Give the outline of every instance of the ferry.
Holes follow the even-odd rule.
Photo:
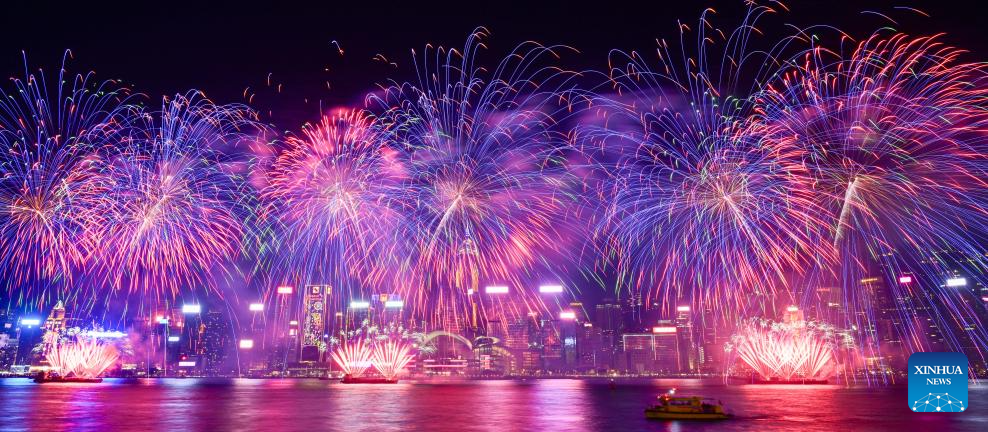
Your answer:
[[[390,379],[382,377],[354,377],[348,374],[344,375],[340,382],[344,384],[394,384],[398,383],[398,379]]]
[[[725,420],[731,418],[731,414],[726,413],[721,403],[711,398],[703,398],[695,396],[675,396],[675,388],[658,397],[658,403],[645,409],[645,415],[648,419],[671,420]]]

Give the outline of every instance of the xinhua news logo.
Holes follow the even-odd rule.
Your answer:
[[[908,394],[911,412],[962,412],[967,410],[968,404],[968,360],[964,354],[955,352],[916,352],[909,357]]]

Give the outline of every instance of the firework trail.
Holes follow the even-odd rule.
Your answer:
[[[238,141],[250,139],[257,126],[251,119],[249,110],[239,105],[215,105],[196,92],[164,100],[161,112],[149,112],[136,108],[130,112],[130,123],[118,136],[121,148],[105,148],[105,162],[98,178],[98,188],[103,192],[101,201],[86,212],[95,223],[90,232],[99,248],[95,255],[91,273],[94,283],[129,293],[147,294],[154,298],[177,294],[180,289],[203,286],[214,287],[212,272],[228,263],[240,252],[242,241],[248,229],[244,222],[249,215],[251,194],[244,190],[242,179],[230,171],[223,149],[237,146]]]
[[[349,375],[355,378],[363,375],[373,364],[372,358],[376,355],[369,345],[366,345],[362,339],[348,341],[332,352],[332,358],[343,371],[347,375]]]
[[[390,196],[390,207],[402,216],[393,240],[402,260],[395,285],[412,310],[436,312],[464,310],[468,292],[479,292],[480,284],[509,284],[530,307],[538,307],[520,278],[536,266],[568,251],[561,242],[572,197],[573,180],[564,163],[569,143],[566,135],[556,130],[556,125],[572,112],[567,110],[567,91],[573,87],[573,74],[552,66],[539,66],[543,58],[556,56],[564,47],[546,47],[532,43],[521,44],[492,71],[475,65],[475,55],[487,33],[479,28],[468,40],[464,51],[427,48],[419,72],[418,82],[395,84],[367,97],[369,105],[392,130],[390,138],[397,151],[397,159],[405,171],[398,189]]]
[[[607,120],[605,126],[587,128],[588,150],[606,167],[607,177],[598,192],[606,211],[599,233],[620,273],[630,278],[634,290],[662,300],[667,307],[685,301],[718,311],[720,316],[733,317],[743,312],[753,294],[787,292],[789,278],[815,262],[832,259],[832,253],[818,244],[822,212],[812,191],[812,177],[803,162],[803,151],[790,140],[775,140],[774,125],[750,120],[754,109],[749,89],[739,83],[747,65],[730,57],[742,51],[758,17],[772,9],[753,5],[744,23],[728,37],[713,27],[704,13],[698,25],[696,58],[683,58],[680,65],[666,41],[659,44],[657,68],[636,53],[616,53],[612,59],[611,82],[618,95],[601,98],[598,109]],[[722,39],[722,63],[708,46],[716,34]],[[772,63],[771,57],[764,61],[743,57],[760,65]],[[681,39],[683,55],[689,51]],[[684,39],[688,27],[682,26]]]
[[[777,323],[759,320],[753,320],[742,324],[732,339],[732,349],[739,358],[766,380],[773,379],[789,380],[796,379],[825,379],[834,375],[837,371],[833,340],[814,323],[799,322],[789,323]]]
[[[45,354],[46,359],[61,377],[72,375],[83,378],[96,378],[115,364],[119,355],[115,347],[90,339],[79,337],[76,341],[67,343],[57,342],[51,344]]]
[[[960,62],[962,51],[942,44],[937,37],[912,38],[902,34],[874,35],[857,44],[849,55],[818,48],[795,60],[758,95],[760,117],[774,125],[778,141],[795,141],[805,152],[804,158],[814,178],[814,194],[825,210],[826,238],[840,252],[840,269],[835,272],[842,288],[842,303],[868,313],[852,315],[850,325],[871,329],[883,305],[872,293],[883,286],[898,303],[894,320],[901,323],[900,337],[912,351],[929,348],[915,311],[933,308],[933,318],[955,348],[961,345],[988,346],[985,328],[972,304],[977,303],[973,290],[945,287],[943,282],[957,271],[978,279],[988,267],[983,250],[988,219],[988,188],[988,137],[988,77],[984,64]],[[912,274],[904,284],[898,277]],[[946,331],[969,328],[976,331]]]
[[[89,156],[91,151],[105,144],[110,130],[116,127],[114,120],[128,98],[128,91],[112,81],[96,82],[91,74],[71,76],[63,67],[51,83],[41,70],[37,75],[28,73],[25,58],[25,79],[12,79],[14,92],[0,91],[0,264],[8,293],[19,288],[20,301],[44,300],[46,293],[33,292],[38,288],[68,284],[74,277],[74,270],[85,263],[94,246],[85,235],[87,224],[82,211],[100,197],[91,191],[91,182],[99,164]]]
[[[397,265],[392,248],[392,237],[398,216],[388,204],[390,195],[403,171],[396,161],[396,151],[389,147],[383,133],[362,110],[341,109],[315,125],[306,125],[302,137],[289,137],[271,169],[267,186],[261,195],[265,217],[275,224],[276,244],[270,247],[269,263],[261,270],[267,273],[278,273],[280,280],[319,284],[332,283],[337,290],[350,278],[355,278],[367,285],[377,285],[370,277],[379,269]],[[352,295],[343,291],[336,291],[344,298],[360,298],[358,292]]]
[[[410,351],[410,347],[406,344],[394,341],[388,341],[376,346],[373,351],[373,360],[374,366],[387,380],[394,380],[414,358]]]

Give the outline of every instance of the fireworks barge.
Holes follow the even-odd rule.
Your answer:
[[[768,379],[762,379],[752,378],[752,384],[770,384],[793,385],[813,385],[828,384],[828,379],[784,379],[777,377],[773,377]]]
[[[97,377],[90,378],[84,377],[65,377],[42,372],[35,376],[33,380],[36,383],[101,383],[104,379]]]
[[[696,396],[674,396],[674,389],[658,397],[658,403],[647,407],[644,412],[647,419],[668,420],[691,420],[710,421],[731,419],[733,415],[725,412],[722,403],[711,398],[703,398]]]
[[[398,379],[390,379],[383,377],[354,377],[348,374],[344,375],[340,382],[344,384],[394,384],[398,383]]]

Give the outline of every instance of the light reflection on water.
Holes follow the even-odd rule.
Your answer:
[[[970,386],[970,410],[963,413],[914,413],[909,410],[905,386],[876,388],[839,386],[725,385],[720,381],[676,380],[620,381],[613,390],[606,381],[554,380],[449,382],[445,383],[405,382],[394,385],[346,385],[320,380],[214,380],[210,379],[108,380],[101,384],[36,384],[26,379],[0,379],[0,430],[143,430],[502,430],[657,430],[680,431],[702,430],[833,431],[852,429],[909,431],[988,430],[988,386]],[[677,386],[679,393],[720,398],[738,417],[726,422],[710,423],[645,421],[642,411],[658,394]]]

